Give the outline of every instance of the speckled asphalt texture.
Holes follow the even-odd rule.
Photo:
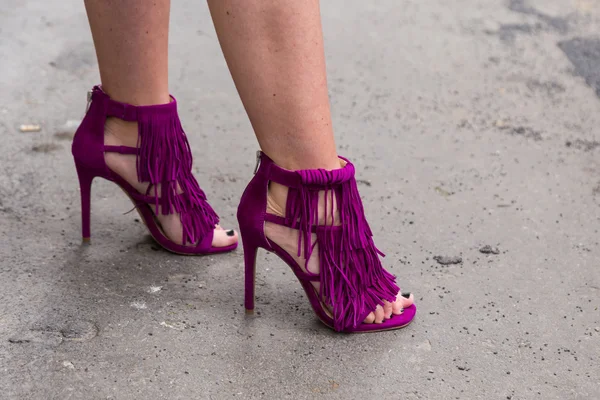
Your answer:
[[[323,1],[322,6],[332,107],[339,151],[356,163],[360,189],[378,246],[387,254],[385,265],[398,276],[402,289],[415,292],[420,310],[414,323],[401,331],[364,335],[337,335],[314,318],[300,287],[287,267],[271,254],[259,252],[257,314],[246,318],[243,309],[242,251],[214,257],[178,257],[159,249],[147,234],[127,198],[118,188],[100,180],[93,185],[92,245],[81,246],[78,186],[69,147],[74,124],[84,113],[86,91],[100,79],[82,0],[1,0],[0,15],[0,399],[599,399],[600,391],[600,3],[596,0]],[[194,151],[196,175],[227,227],[234,227],[237,201],[252,173],[257,144],[222,57],[205,3],[183,0],[172,4],[170,88],[180,103],[180,114]],[[20,124],[41,124],[41,132],[20,132]]]

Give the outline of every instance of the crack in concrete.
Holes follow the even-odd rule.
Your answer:
[[[558,43],[558,47],[563,51],[569,60],[575,67],[574,73],[578,76],[583,77],[588,85],[595,90],[596,95],[600,98],[600,70],[597,65],[600,65],[600,39],[593,37],[577,37],[572,39],[564,41]]]

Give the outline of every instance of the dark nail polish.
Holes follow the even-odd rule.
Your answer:
[[[226,232],[227,236],[233,237],[235,234],[234,230],[230,230]]]
[[[411,293],[409,292],[404,292],[403,294],[402,292],[402,297],[406,298],[407,300],[410,297]]]

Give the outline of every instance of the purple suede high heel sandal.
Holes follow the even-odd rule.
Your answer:
[[[346,159],[339,157],[345,165],[337,170],[327,171],[322,169],[290,171],[278,166],[262,152],[257,152],[257,170],[241,198],[237,215],[244,248],[245,274],[245,308],[249,314],[254,311],[255,269],[257,250],[262,248],[275,253],[289,265],[302,285],[316,315],[325,325],[339,332],[369,332],[396,329],[407,326],[415,317],[416,305],[411,305],[402,312],[379,324],[364,323],[365,318],[386,300],[393,303],[400,290],[395,283],[395,278],[382,267],[379,257],[382,253],[375,247],[356,184],[354,166]],[[264,227],[266,222],[282,225],[299,231],[298,256],[302,254],[307,261],[304,270],[291,255],[266,237]],[[267,198],[269,182],[275,182],[289,188],[284,218],[267,212]],[[309,258],[318,242],[319,275],[309,272],[307,268]],[[318,206],[320,192],[324,192],[325,204],[325,221],[332,221],[330,225],[319,225]],[[340,221],[333,225],[334,197]],[[316,290],[311,282],[320,282],[320,291]],[[316,234],[316,243],[312,238]]]
[[[98,85],[88,93],[88,110],[74,137],[72,151],[80,184],[82,212],[82,233],[84,241],[90,241],[90,225],[91,187],[94,177],[100,177],[118,184],[131,199],[153,238],[166,250],[183,255],[196,255],[227,252],[236,249],[237,243],[224,247],[213,247],[212,242],[215,226],[220,219],[208,203],[192,172],[192,154],[178,116],[176,99],[171,97],[171,103],[146,106],[134,106],[112,100]],[[116,117],[126,121],[138,122],[138,147],[104,145],[104,128],[107,117]],[[108,168],[105,162],[105,152],[136,155],[136,161],[138,181],[150,183],[145,194],[139,192],[120,176]],[[150,205],[155,206],[156,211],[164,215],[179,213],[183,229],[182,244],[175,243],[165,235]]]

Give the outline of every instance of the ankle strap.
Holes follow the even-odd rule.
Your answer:
[[[316,189],[322,189],[335,187],[354,179],[355,171],[353,164],[346,158],[339,156],[340,160],[344,161],[346,164],[338,169],[333,170],[317,169],[312,169],[292,171],[280,167],[270,158],[260,150],[259,155],[259,160],[260,164],[257,173],[264,173],[269,180],[291,188],[312,187]]]
[[[259,151],[257,155],[257,162],[259,162],[257,173],[263,173],[269,181],[272,181],[288,187],[292,187],[296,188],[302,186],[301,177],[293,171],[284,169],[275,164],[275,162],[263,152]]]
[[[109,95],[102,90],[101,86],[97,85],[92,90],[92,101],[102,103],[106,116],[115,117],[119,118],[125,121],[130,121],[134,122],[139,120],[139,115],[147,113],[165,113],[165,114],[177,112],[177,106],[176,99],[170,94],[171,102],[164,104],[141,106],[137,106],[116,101],[110,98]]]

